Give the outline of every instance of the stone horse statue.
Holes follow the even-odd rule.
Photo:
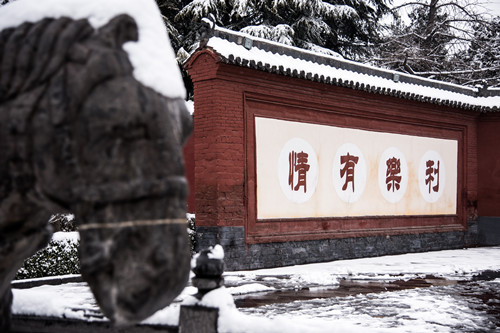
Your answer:
[[[25,258],[46,245],[51,235],[47,221],[53,213],[71,211],[79,225],[81,270],[104,314],[117,325],[128,325],[144,319],[169,304],[184,288],[189,276],[190,251],[186,232],[185,203],[187,191],[181,147],[192,130],[191,118],[182,98],[168,98],[138,81],[133,75],[133,66],[121,45],[138,39],[138,28],[132,16],[118,15],[96,30],[86,19],[48,18],[0,31],[0,307],[1,315],[0,332],[8,331],[12,294],[9,285]]]

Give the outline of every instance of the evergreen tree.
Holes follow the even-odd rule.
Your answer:
[[[495,87],[500,87],[500,16],[492,19],[488,26],[478,24],[475,26],[474,37],[471,42],[470,46],[465,54],[457,55],[456,62],[462,66],[463,78],[464,84],[472,85],[483,84]]]
[[[166,26],[173,47],[176,51],[180,49],[183,45],[183,33],[175,23],[175,17],[184,6],[190,2],[185,0],[156,0]]]
[[[429,7],[418,7],[408,14],[412,24],[410,25],[404,25],[401,20],[397,20],[391,27],[391,33],[380,45],[379,55],[380,55],[379,65],[389,67],[411,73],[428,71],[446,66],[448,61],[447,56],[448,52],[447,45],[451,42],[450,27],[445,24],[438,24],[446,21],[448,15],[434,12],[431,17]],[[431,0],[435,3],[438,0]]]
[[[185,5],[175,18],[175,24],[183,30],[183,48],[188,49],[194,42],[196,37],[192,32],[193,27],[204,17],[213,15],[218,25],[234,30],[245,32],[257,37],[261,37],[286,44],[331,54],[339,53],[346,58],[358,59],[368,54],[370,43],[377,39],[378,35],[377,25],[379,20],[389,9],[385,0],[331,0],[327,1],[315,0],[194,0]]]
[[[468,66],[463,56],[474,37],[474,30],[483,29],[487,31],[490,27],[484,16],[478,13],[479,6],[476,0],[416,0],[406,5],[396,7],[396,11],[404,8],[409,9],[409,19],[411,23],[405,22],[401,19],[396,19],[383,39],[376,47],[376,55],[371,61],[377,65],[409,73],[451,82],[463,84],[467,81],[465,74],[472,69],[465,70]]]

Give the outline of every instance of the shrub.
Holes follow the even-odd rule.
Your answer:
[[[47,247],[37,252],[25,261],[22,267],[17,272],[15,279],[23,279],[62,275],[69,274],[80,274],[80,266],[78,252],[79,242],[78,237],[76,232],[56,232]]]
[[[188,226],[187,230],[189,239],[190,241],[191,255],[193,256],[196,252],[196,239],[195,220],[195,215],[193,214],[187,214],[187,218]]]
[[[18,271],[15,278],[16,280],[21,279],[35,278],[71,274],[80,274],[80,265],[78,251],[79,243],[78,232],[55,232],[47,247],[37,252],[25,261],[23,265]],[[195,253],[196,242],[195,221],[195,214],[187,214],[187,229],[192,255]],[[66,230],[74,230],[74,225],[73,216],[56,215],[51,218],[52,223],[58,223],[61,229]]]

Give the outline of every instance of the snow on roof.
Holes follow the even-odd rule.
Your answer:
[[[23,0],[8,3],[0,8],[0,31],[4,29],[17,26],[25,22],[35,22],[47,17],[52,18],[69,17],[75,19],[88,19],[91,25],[96,29],[104,25],[115,16],[122,14],[127,14],[134,18],[138,26],[139,32],[139,38],[137,42],[128,42],[123,45],[123,49],[127,52],[134,69],[133,75],[140,82],[167,97],[174,98],[184,98],[186,94],[182,78],[167,32],[157,5],[154,0],[67,0]]]
[[[379,68],[282,44],[251,36],[240,32],[236,32],[216,26],[206,42],[202,44],[216,52],[222,62],[288,76],[370,92],[436,104],[480,111],[500,111],[500,90],[492,89],[486,91],[419,77],[398,72]]]

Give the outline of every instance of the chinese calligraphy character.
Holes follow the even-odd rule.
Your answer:
[[[400,176],[401,170],[401,164],[400,159],[398,159],[394,157],[390,158],[386,161],[387,168],[386,175],[386,180],[387,190],[390,191],[392,187],[393,192],[400,189],[400,184],[402,177]]]
[[[425,184],[429,186],[429,193],[431,193],[431,189],[435,192],[439,192],[439,168],[440,163],[439,159],[437,162],[437,166],[438,167],[434,168],[434,164],[435,164],[433,160],[428,160],[426,163],[426,175]],[[435,180],[434,175],[438,176],[437,177],[435,186],[432,186],[433,181]]]
[[[348,151],[347,155],[340,156],[340,162],[341,164],[345,164],[343,168],[343,169],[340,170],[340,174],[341,178],[343,178],[345,174],[346,176],[345,182],[342,188],[343,192],[347,189],[348,183],[351,182],[353,191],[353,193],[355,189],[354,184],[354,169],[356,164],[358,163],[359,157],[357,156],[350,155]]]
[[[298,153],[294,151],[289,153],[289,174],[288,183],[293,191],[298,191],[302,187],[305,194],[307,191],[307,184],[306,179],[307,171],[309,171],[310,167],[308,163],[308,154],[302,151]],[[297,173],[297,180],[296,184],[294,184],[295,173]]]

